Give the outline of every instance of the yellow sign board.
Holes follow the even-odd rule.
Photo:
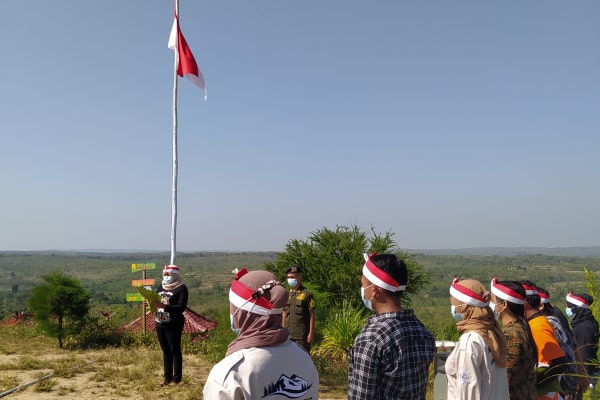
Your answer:
[[[137,286],[136,288],[141,296],[147,301],[147,304],[151,312],[156,312],[156,307],[154,306],[154,302],[161,302],[162,299],[161,296],[151,290],[144,288],[140,286]]]
[[[133,287],[138,286],[153,286],[155,283],[155,279],[142,279],[138,280],[132,280],[132,285]]]
[[[127,293],[126,296],[126,301],[129,302],[140,302],[144,300],[143,296],[139,293]]]
[[[156,264],[154,263],[132,263],[131,265],[132,273],[135,272],[147,270],[152,270],[156,269]]]

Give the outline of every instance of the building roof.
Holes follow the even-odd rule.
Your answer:
[[[187,307],[183,314],[185,319],[183,333],[205,333],[213,330],[216,326],[217,322],[205,318],[199,314],[188,308]],[[133,331],[135,332],[142,331],[142,317],[137,318],[123,327],[124,329]],[[155,330],[156,324],[154,314],[148,311],[145,315],[146,327],[147,330]]]

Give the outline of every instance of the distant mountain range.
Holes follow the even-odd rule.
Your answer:
[[[503,256],[507,257],[523,255],[531,255],[538,254],[550,256],[576,257],[591,258],[600,257],[600,246],[590,246],[586,247],[486,247],[472,248],[450,249],[405,249],[410,253],[419,253],[431,255],[444,255],[473,256],[477,255],[484,256]]]

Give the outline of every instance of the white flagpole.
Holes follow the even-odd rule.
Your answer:
[[[172,170],[173,168],[172,177],[172,202],[171,225],[171,247],[170,264],[175,264],[176,258],[176,239],[177,217],[177,189],[178,167],[177,133],[177,103],[178,81],[177,69],[178,65],[178,51],[174,51],[175,58],[174,65],[173,101],[173,161]],[[175,0],[175,14],[178,19],[179,0]]]

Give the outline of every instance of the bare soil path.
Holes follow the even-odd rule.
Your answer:
[[[74,352],[70,351],[38,352],[27,349],[10,354],[0,354],[0,393],[4,393],[18,387],[22,388],[3,395],[1,400],[41,400],[74,399],[82,400],[135,399],[170,399],[185,400],[202,399],[202,388],[211,366],[198,355],[184,355],[184,378],[182,384],[175,387],[157,387],[161,380],[161,355],[159,351],[142,349],[120,349],[112,349]],[[320,400],[338,400],[347,398],[346,393],[339,391],[331,391],[321,386]]]

